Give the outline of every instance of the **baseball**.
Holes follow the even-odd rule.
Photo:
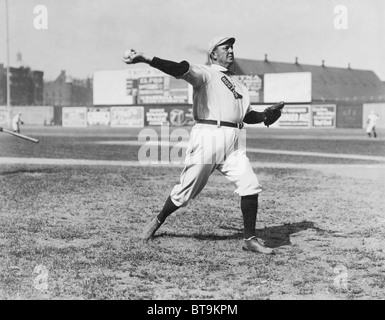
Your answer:
[[[126,50],[128,51],[125,51],[123,57],[125,58],[123,59],[128,59],[129,58],[131,54],[131,50]]]
[[[130,50],[125,51],[124,55],[124,59],[128,59],[131,58],[131,55],[136,53],[136,51],[132,49]]]

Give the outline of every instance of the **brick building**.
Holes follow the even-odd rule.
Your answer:
[[[10,67],[10,76],[11,98],[11,105],[24,106],[43,105],[43,77],[44,73],[41,71],[35,71],[28,67],[24,66],[18,67]],[[0,64],[0,105],[7,105],[7,84],[6,67],[2,64]]]
[[[45,82],[44,87],[44,105],[59,106],[63,107],[68,106],[91,106],[93,102],[93,84],[91,78],[83,79],[75,79],[67,75],[64,69],[59,76],[53,81]]]

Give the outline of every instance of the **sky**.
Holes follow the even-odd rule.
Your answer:
[[[211,38],[220,35],[236,37],[235,57],[260,60],[267,54],[270,61],[294,63],[297,56],[299,63],[320,65],[324,59],[326,66],[346,68],[350,62],[352,69],[373,70],[381,80],[385,82],[385,0],[156,0],[9,0],[10,63],[15,66],[17,52],[21,52],[24,64],[35,70],[44,71],[44,80],[53,80],[63,70],[75,78],[91,77],[95,71],[131,68],[121,61],[125,50],[133,48],[149,55],[177,61],[186,60],[195,63],[205,63],[207,45]],[[6,45],[5,0],[0,0],[0,63],[6,64]],[[46,29],[36,28],[41,16],[41,11],[33,11],[41,4],[47,9]],[[133,67],[147,67],[142,64]]]

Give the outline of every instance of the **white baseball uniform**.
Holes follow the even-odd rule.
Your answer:
[[[173,202],[176,206],[186,206],[190,200],[195,198],[204,187],[213,171],[217,169],[228,179],[234,183],[236,187],[235,193],[241,196],[254,195],[263,191],[246,155],[246,134],[242,127],[238,128],[201,123],[196,123],[192,128],[188,147],[186,151],[185,167],[180,176],[180,183],[173,188],[170,195]],[[189,71],[179,78],[183,79],[193,86],[193,110],[194,120],[208,120],[223,121],[241,124],[244,117],[250,110],[250,99],[248,89],[241,83],[230,75],[224,67],[214,64],[207,66],[190,64]]]
[[[373,111],[372,110],[368,116],[368,122],[366,130],[367,133],[371,133],[374,128],[375,128],[377,121],[379,118],[379,116]]]
[[[20,132],[21,115],[19,114],[15,115],[12,121],[12,127],[15,132]]]

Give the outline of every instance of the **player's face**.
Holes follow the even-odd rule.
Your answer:
[[[231,44],[225,44],[218,46],[214,51],[214,56],[216,63],[217,63],[227,68],[228,68],[233,64],[234,60],[234,56],[233,45]]]

